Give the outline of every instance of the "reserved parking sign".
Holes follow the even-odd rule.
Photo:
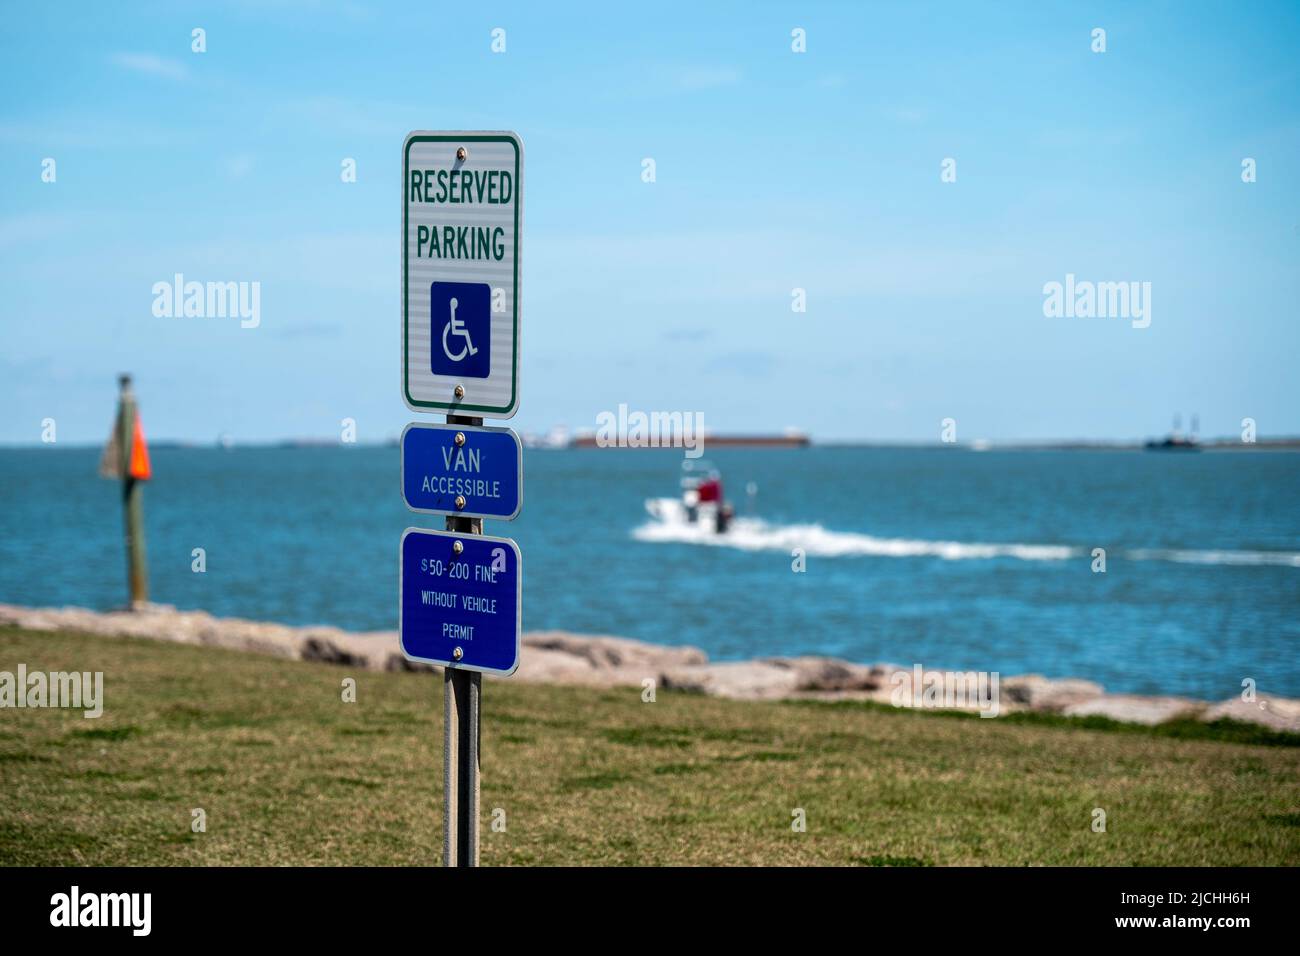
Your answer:
[[[411,410],[501,418],[513,417],[519,402],[520,256],[523,150],[515,133],[412,132],[406,139],[403,152],[402,398]]]

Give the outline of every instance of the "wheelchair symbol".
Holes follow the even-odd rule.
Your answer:
[[[488,283],[466,283],[435,281],[430,285],[429,327],[429,359],[431,372],[435,375],[447,375],[459,378],[489,378],[492,347],[491,304],[491,291]]]
[[[449,302],[450,308],[450,318],[442,333],[442,344],[445,355],[453,362],[459,362],[467,356],[477,355],[478,350],[473,342],[468,329],[462,320],[457,318],[456,311],[459,304],[457,298],[452,297]],[[459,352],[453,354],[448,345],[448,335],[463,337],[465,343]]]

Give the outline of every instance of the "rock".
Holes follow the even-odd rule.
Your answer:
[[[665,688],[705,694],[734,699],[777,699],[789,696],[798,690],[799,672],[794,668],[775,665],[769,661],[758,660],[686,666],[666,669],[660,676],[660,685]]]
[[[557,651],[587,660],[594,669],[638,668],[649,669],[660,667],[697,665],[707,663],[708,657],[701,649],[691,646],[665,646],[624,638],[599,635],[577,635],[561,631],[542,631],[525,634],[522,641],[525,647]]]
[[[815,656],[803,656],[792,658],[762,658],[759,663],[794,672],[795,690],[807,691],[877,690],[880,686],[881,676],[872,667],[855,664],[834,658]]]
[[[1029,674],[1010,677],[1000,681],[1000,694],[1007,701],[1041,712],[1059,712],[1068,707],[1103,695],[1104,691],[1101,685],[1091,681],[1071,678],[1061,679],[1050,679],[1038,674]]]
[[[537,683],[544,683],[610,687],[615,686],[638,685],[646,678],[657,680],[659,671],[654,667],[634,666],[620,667],[598,664],[586,656],[573,654],[551,647],[538,647],[525,644],[522,649],[520,666],[513,679]]]
[[[990,675],[975,671],[949,671],[917,665],[906,667],[888,664],[877,664],[870,669],[875,689],[865,696],[869,699],[899,707],[989,713],[992,717],[1016,709],[1015,703],[1003,699],[999,685],[997,702],[989,702],[993,695],[993,684]]]
[[[282,625],[272,625],[240,619],[222,619],[210,618],[196,629],[197,643],[237,651],[257,653],[294,659],[308,659],[303,648],[306,636],[321,629],[300,629]],[[138,633],[134,636],[150,636],[161,640],[174,639],[164,627],[156,633],[147,635]]]
[[[1067,706],[1063,710],[1064,715],[1075,717],[1098,716],[1106,717],[1117,721],[1153,725],[1184,717],[1196,715],[1206,705],[1202,702],[1180,697],[1152,697],[1116,694],[1105,694],[1101,696]]]
[[[578,684],[588,686],[640,686],[647,678],[662,684],[659,677],[665,668],[707,664],[707,654],[692,646],[670,647],[629,639],[606,636],[582,636],[560,631],[529,632],[524,635],[520,668],[515,677],[529,682]]]
[[[394,636],[388,633],[366,636],[351,634],[333,629],[314,629],[303,634],[301,640],[296,646],[301,659],[325,662],[375,670],[389,670],[388,647]]]
[[[869,667],[827,657],[806,656],[794,658],[767,658],[749,661],[696,664],[665,668],[659,683],[666,688],[734,699],[776,699],[798,696],[816,697],[819,693],[840,695],[849,691],[877,691],[880,677]]]
[[[1225,718],[1258,725],[1279,731],[1300,733],[1300,700],[1275,697],[1258,697],[1253,701],[1246,701],[1237,696],[1210,707],[1201,715],[1201,719],[1208,722]]]

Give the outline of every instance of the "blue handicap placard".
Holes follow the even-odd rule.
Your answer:
[[[510,520],[519,515],[522,499],[522,456],[519,438],[512,429],[444,424],[411,423],[401,435],[401,476],[403,499],[410,510],[422,512]]]
[[[491,288],[487,283],[435,282],[431,284],[430,301],[431,319],[430,332],[431,372],[436,375],[449,375],[467,378],[486,378],[490,377]]]
[[[507,538],[408,528],[401,537],[399,563],[399,632],[401,648],[406,659],[469,670],[508,675],[518,669],[521,632],[521,558],[515,542]]]

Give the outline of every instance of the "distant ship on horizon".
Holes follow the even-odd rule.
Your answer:
[[[1199,420],[1197,415],[1193,414],[1191,418],[1191,427],[1189,433],[1184,435],[1181,429],[1181,415],[1176,414],[1174,419],[1172,432],[1162,440],[1152,439],[1144,443],[1145,450],[1168,451],[1199,451],[1201,447],[1198,436],[1199,428]]]
[[[715,434],[706,431],[702,437],[703,443],[711,447],[757,447],[778,448],[807,447],[811,445],[811,437],[805,432],[792,428],[776,434]],[[574,448],[600,447],[595,433],[583,431],[569,439],[567,447]]]

